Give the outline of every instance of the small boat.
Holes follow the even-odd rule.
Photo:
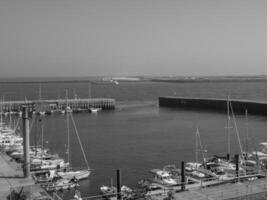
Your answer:
[[[111,187],[103,185],[103,186],[100,187],[100,190],[103,195],[112,196],[112,195],[116,195],[117,191],[117,188],[112,186]]]
[[[48,184],[44,184],[43,186],[46,191],[51,192],[49,191],[54,191],[70,189],[78,187],[80,185],[75,181],[73,180],[61,179],[54,182]]]
[[[72,113],[74,111],[68,106],[67,106],[65,111],[68,113]]]
[[[154,177],[153,181],[164,185],[175,186],[173,185],[178,185],[177,181],[176,181],[172,178],[170,173],[169,172],[158,169],[154,169],[150,171],[154,176]]]
[[[93,113],[97,113],[99,110],[100,109],[94,108],[89,108],[89,112]]]
[[[44,173],[41,173],[33,175],[35,182],[36,183],[43,183],[52,182],[54,180],[56,179],[54,178],[58,178],[57,173],[56,175],[56,170],[50,170]]]
[[[75,179],[79,180],[88,178],[91,172],[90,170],[80,170],[78,171],[74,171],[60,172],[56,173],[59,174],[57,175],[64,179],[70,179],[68,180]]]
[[[44,111],[39,111],[38,114],[42,116],[43,116],[47,113]]]
[[[82,200],[81,195],[79,190],[75,190],[74,199],[77,200]]]

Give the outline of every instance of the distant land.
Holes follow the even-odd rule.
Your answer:
[[[87,77],[37,77],[5,78],[0,78],[0,84],[6,84],[29,83],[48,83],[46,84],[53,83],[82,83],[103,84],[118,84],[121,82],[142,82],[146,81],[157,82],[164,82],[181,83],[204,82],[242,82],[253,81],[251,82],[259,81],[263,81],[263,82],[267,81],[267,75],[261,75],[257,76],[109,76]]]

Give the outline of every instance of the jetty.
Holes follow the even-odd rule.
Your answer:
[[[54,99],[44,100],[36,100],[14,101],[8,101],[0,102],[0,105],[2,109],[2,112],[11,112],[9,111],[17,112],[22,111],[22,107],[25,106],[31,111],[47,111],[65,109],[68,107],[74,110],[84,110],[90,108],[99,108],[103,110],[110,110],[115,109],[115,99],[107,98],[76,98],[74,99],[58,99],[52,100]]]
[[[230,99],[208,98],[186,97],[179,97],[167,96],[165,97],[159,97],[159,106],[162,107],[168,107],[177,108],[190,109],[207,110],[220,111],[225,112],[227,109],[227,101],[230,101],[233,108],[236,113],[244,113],[247,109],[250,114],[261,115],[267,115],[267,101],[242,100],[240,99]]]

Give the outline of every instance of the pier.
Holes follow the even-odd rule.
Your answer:
[[[86,98],[80,99],[65,99],[47,100],[43,100],[11,101],[5,101],[0,103],[1,109],[2,107],[2,112],[11,112],[9,111],[17,112],[22,111],[22,106],[26,106],[28,107],[30,111],[45,111],[49,112],[49,111],[65,109],[69,107],[73,110],[88,110],[88,108],[99,108],[103,110],[110,110],[115,109],[115,99],[103,98]]]
[[[178,97],[168,96],[166,97],[159,97],[159,106],[162,107],[167,107],[180,108],[189,109],[210,110],[226,112],[227,108],[227,103],[228,99],[210,98]],[[237,113],[245,113],[245,109],[246,111],[247,109],[250,114],[261,115],[267,115],[267,101],[242,100],[238,99],[231,99],[228,101],[230,101],[234,111]]]

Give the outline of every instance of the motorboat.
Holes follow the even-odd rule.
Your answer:
[[[172,178],[170,173],[166,171],[158,169],[154,169],[150,171],[153,175],[154,177],[153,181],[154,181],[161,184],[166,185],[172,186],[177,185],[178,185],[177,181],[176,181]]]

